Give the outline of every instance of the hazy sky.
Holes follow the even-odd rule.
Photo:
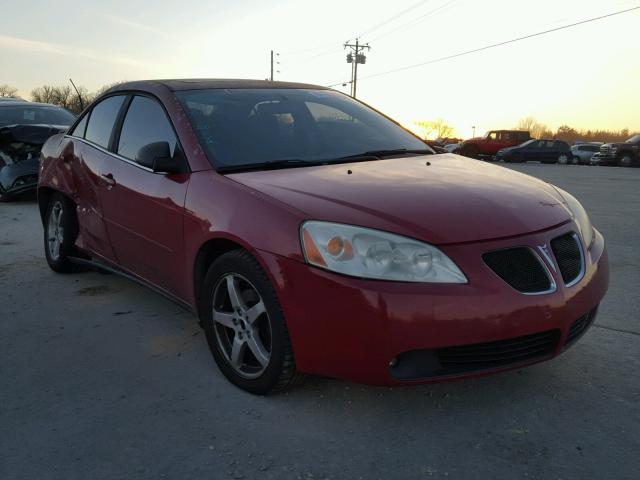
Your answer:
[[[31,89],[44,83],[66,84],[69,77],[92,90],[110,82],[147,78],[220,77],[241,78],[266,78],[269,73],[269,49],[280,52],[279,79],[327,85],[349,79],[350,73],[342,43],[358,35],[372,46],[365,65],[360,67],[359,98],[406,124],[416,120],[446,119],[462,136],[469,136],[473,124],[480,130],[512,127],[523,116],[532,116],[554,128],[564,123],[580,128],[640,129],[640,10],[630,13],[464,57],[373,78],[367,76],[639,5],[640,0],[425,0],[374,1],[370,0],[260,0],[83,0],[0,0],[0,82],[15,85],[26,98]]]

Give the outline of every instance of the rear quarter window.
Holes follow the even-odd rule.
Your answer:
[[[71,132],[70,135],[77,137],[84,138],[88,119],[89,116],[90,115],[86,114],[75,127]]]

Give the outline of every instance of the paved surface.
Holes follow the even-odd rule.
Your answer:
[[[264,398],[251,396],[231,386],[217,370],[194,318],[155,294],[118,277],[90,272],[71,275],[55,275],[45,266],[37,208],[33,200],[0,206],[0,479],[114,479],[121,478],[396,479],[447,478],[640,479],[640,338],[638,289],[640,285],[640,169],[531,165],[513,167],[553,182],[575,194],[583,202],[608,241],[612,271],[611,289],[601,308],[597,323],[574,348],[556,360],[524,370],[470,381],[397,389],[368,387],[315,377],[290,393]]]

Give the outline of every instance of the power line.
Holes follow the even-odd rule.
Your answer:
[[[366,35],[391,22],[430,1],[432,0],[422,0],[417,3],[407,8],[396,14],[384,21],[377,24],[358,35],[356,38],[360,38],[365,35]]]
[[[311,54],[307,58],[294,62],[294,64],[305,64],[317,58],[333,54],[337,48],[338,44],[332,43],[325,43],[311,48],[293,51],[294,52],[284,52],[285,55],[298,55],[307,53]],[[420,1],[386,19],[386,20],[375,25],[362,32],[363,33],[351,38],[359,39],[364,35],[368,34],[401,17],[432,0],[420,0]],[[412,20],[410,23],[414,23],[416,20],[420,20],[434,12],[433,11]],[[450,2],[435,9],[436,11],[441,9],[457,0],[451,0]],[[329,45],[333,46],[329,48],[322,48]],[[381,36],[385,36],[388,34],[384,34]]]
[[[368,79],[407,70],[456,58],[498,47],[562,30],[593,22],[630,12],[640,9],[640,6],[634,7],[591,18],[570,24],[519,37],[512,39],[446,56],[433,59],[419,63],[393,69],[376,73],[361,78]],[[332,87],[348,83],[350,81],[344,81],[327,86]]]
[[[380,35],[370,41],[374,41],[392,34],[401,29],[411,25],[414,25],[434,15],[457,1],[458,0],[451,0],[429,11],[424,14],[396,27],[395,28]]]

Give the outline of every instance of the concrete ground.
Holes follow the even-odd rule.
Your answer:
[[[552,182],[576,194],[607,239],[611,265],[611,286],[595,325],[576,346],[557,359],[527,369],[469,381],[405,388],[368,387],[315,377],[286,394],[257,398],[230,385],[217,370],[195,318],[152,292],[119,277],[91,272],[61,276],[49,271],[43,256],[42,230],[34,200],[0,205],[0,479],[227,479],[419,479],[424,478],[477,479],[639,479],[640,473],[640,303],[640,169],[527,164],[512,167]]]

